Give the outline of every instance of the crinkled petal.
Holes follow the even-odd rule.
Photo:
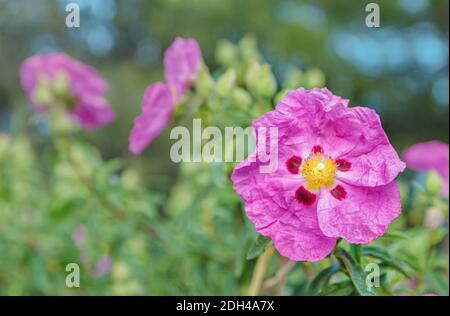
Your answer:
[[[295,192],[301,183],[299,179],[286,177],[281,175],[281,170],[270,175],[261,174],[259,170],[260,162],[243,161],[234,171],[231,178],[235,189],[246,202],[245,210],[249,218],[254,224],[256,229],[260,234],[270,237],[274,242],[275,247],[280,254],[292,260],[313,262],[325,258],[332,250],[337,239],[324,236],[319,227],[315,205],[307,207],[295,201]],[[255,159],[255,153],[250,158]]]
[[[418,143],[405,150],[403,154],[403,157],[408,167],[420,171],[429,171],[434,170],[443,178],[443,184],[442,195],[448,195],[449,191],[449,145],[439,141],[428,141],[430,142]]]
[[[298,155],[305,157],[309,154],[314,145],[322,146],[326,154],[335,159],[346,159],[353,165],[349,171],[338,173],[338,178],[351,184],[370,187],[384,185],[391,182],[405,168],[405,164],[399,159],[398,155],[390,143],[381,125],[378,115],[371,109],[359,107],[347,108],[349,101],[333,95],[326,89],[314,89],[310,90],[298,89],[287,94],[277,106],[275,110],[267,113],[253,123],[257,135],[260,128],[278,128],[279,147],[288,146],[295,146]]]
[[[135,120],[134,125],[129,138],[129,150],[135,154],[139,154],[158,136],[171,120],[174,108],[174,104],[170,89],[164,83],[157,82],[148,87],[146,91],[141,105],[142,109],[142,113]]]
[[[199,64],[202,58],[202,54],[199,45],[195,39],[189,39],[177,38],[170,47],[166,50],[164,58],[165,74],[165,78],[167,83],[171,89],[175,89],[175,94],[174,92],[176,103],[190,86],[191,81],[194,81],[196,76]]]
[[[361,244],[369,243],[386,232],[389,224],[401,214],[401,206],[399,190],[395,181],[386,185],[377,187],[361,187],[345,184],[341,184],[347,193],[345,200],[337,200],[330,192],[330,190],[322,189],[319,199],[317,207],[320,229],[327,236],[336,238],[341,237],[350,243]]]
[[[406,167],[405,163],[401,161],[397,153],[390,143],[381,125],[380,119],[374,110],[367,108],[359,107],[355,107],[348,110],[344,113],[334,113],[332,120],[334,126],[327,131],[322,140],[330,146],[335,146],[330,152],[334,159],[344,159],[351,163],[351,169],[345,172],[338,172],[337,178],[345,182],[358,186],[365,186],[374,187],[388,184],[394,180]]]

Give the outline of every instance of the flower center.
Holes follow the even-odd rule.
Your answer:
[[[325,187],[329,188],[333,186],[334,182],[336,167],[335,162],[331,159],[324,157],[323,153],[319,152],[310,155],[305,161],[300,171],[305,178],[307,188],[311,190],[316,190],[321,187]]]

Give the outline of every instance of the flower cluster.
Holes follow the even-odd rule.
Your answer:
[[[386,232],[389,224],[401,213],[400,195],[395,180],[406,166],[400,159],[388,140],[376,111],[363,107],[348,107],[349,100],[336,96],[326,89],[299,89],[289,92],[272,111],[263,115],[252,124],[257,134],[260,128],[269,129],[276,128],[278,132],[277,153],[278,165],[274,172],[262,173],[259,168],[267,163],[259,158],[258,152],[266,152],[268,141],[258,143],[255,152],[236,167],[231,177],[235,189],[245,202],[246,213],[253,222],[258,232],[271,238],[281,254],[293,260],[306,261],[318,261],[327,256],[332,250],[339,237],[350,243],[359,244],[369,243]],[[62,53],[45,54],[29,57],[23,64],[20,71],[22,85],[32,106],[36,111],[48,113],[61,110],[83,128],[92,129],[114,121],[116,115],[106,100],[107,83],[94,69]],[[139,155],[164,129],[173,117],[174,110],[193,85],[199,72],[202,56],[198,43],[193,39],[177,38],[167,50],[164,57],[165,81],[151,84],[145,92],[141,105],[141,114],[136,118],[129,139],[129,151]],[[416,145],[404,152],[404,159],[411,168],[424,171],[435,170],[445,179],[443,193],[448,195],[448,145],[437,142],[430,142]]]
[[[87,129],[95,129],[103,125],[113,122],[115,119],[115,114],[106,100],[105,96],[108,86],[105,80],[99,75],[95,69],[78,61],[63,53],[51,53],[49,54],[32,56],[25,60],[21,67],[20,71],[21,83],[32,106],[37,112],[44,112],[63,111],[68,113],[69,117],[81,127]]]
[[[271,238],[279,252],[292,260],[305,261],[318,261],[327,256],[332,250],[338,238],[342,238],[350,243],[365,244],[384,234],[388,226],[401,212],[400,196],[395,179],[405,166],[391,145],[382,127],[378,116],[373,110],[363,107],[348,108],[349,101],[334,95],[326,89],[297,89],[287,94],[272,112],[267,113],[253,123],[254,129],[276,127],[278,131],[278,167],[272,174],[261,173],[259,167],[264,163],[257,157],[261,144],[250,157],[235,168],[232,177],[235,189],[246,203],[246,213],[253,222],[258,232]]]

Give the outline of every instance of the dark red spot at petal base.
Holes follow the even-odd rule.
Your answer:
[[[347,193],[344,187],[340,185],[337,185],[337,186],[330,191],[330,192],[334,198],[335,197],[337,200],[341,201],[347,198]]]
[[[302,158],[301,158],[297,156],[292,156],[294,157],[289,158],[286,163],[287,168],[291,174],[298,174],[302,162]]]
[[[313,193],[309,191],[302,186],[298,188],[295,194],[296,199],[298,202],[307,206],[309,206],[315,203],[317,197],[316,194]]]
[[[340,171],[345,172],[350,170],[352,165],[349,161],[342,159],[337,159],[336,162],[337,169]]]
[[[315,145],[314,147],[313,145],[312,152],[314,154],[323,154],[324,152],[323,148],[319,145]]]

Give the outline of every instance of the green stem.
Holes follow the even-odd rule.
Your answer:
[[[265,249],[264,253],[258,258],[253,274],[250,286],[249,293],[250,296],[257,296],[262,286],[267,269],[271,258],[274,253],[274,249],[272,245],[268,244]]]

